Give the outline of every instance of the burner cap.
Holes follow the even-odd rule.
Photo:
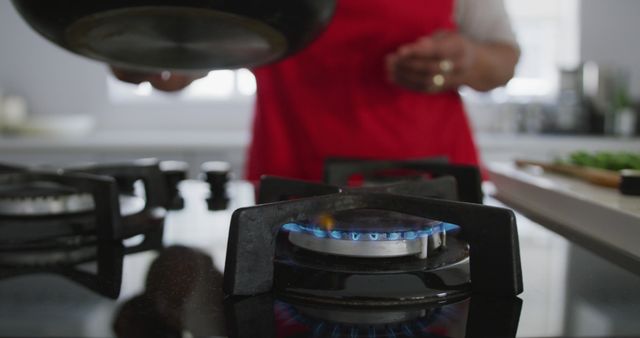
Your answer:
[[[85,193],[80,193],[71,188],[57,183],[42,181],[36,181],[27,183],[0,185],[0,215],[7,216],[35,216],[56,215],[87,212],[94,209],[94,205],[92,195]]]
[[[53,216],[75,214],[94,211],[95,207],[91,194],[79,192],[73,188],[52,182],[42,181],[35,181],[26,183],[16,184],[0,185],[0,216],[21,217]],[[127,195],[120,195],[119,197],[121,212],[121,216],[129,216],[141,212],[144,208],[146,204],[143,198]]]
[[[58,196],[72,195],[77,192],[73,189],[57,183],[42,181],[34,181],[34,182],[15,184],[8,184],[0,185],[0,198],[6,199],[7,198],[32,198]]]
[[[368,209],[358,209],[338,212],[331,215],[327,214],[321,215],[313,219],[284,225],[283,229],[289,232],[289,241],[298,247],[317,252],[342,256],[361,257],[395,257],[417,255],[426,259],[428,255],[446,244],[446,233],[459,228],[456,225],[391,211]]]

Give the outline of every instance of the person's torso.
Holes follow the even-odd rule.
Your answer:
[[[433,155],[455,157],[457,142],[450,137],[459,132],[465,140],[469,132],[457,92],[449,92],[435,95],[416,92],[401,88],[387,80],[385,58],[400,46],[442,30],[454,30],[454,0],[403,0],[399,2],[384,0],[339,0],[335,18],[325,33],[307,49],[282,62],[255,70],[258,83],[257,115],[254,124],[254,138],[250,155],[249,178],[255,178],[261,174],[269,174],[318,179],[323,160],[328,157],[397,158],[415,158]]]

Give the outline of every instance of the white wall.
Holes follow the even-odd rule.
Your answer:
[[[626,67],[631,72],[631,85],[632,95],[640,100],[640,22],[637,17],[640,12],[640,1],[634,0],[582,0],[581,13],[581,54],[583,60],[591,60],[600,63]]]
[[[106,72],[102,65],[81,58],[61,50],[39,36],[28,27],[17,14],[9,1],[3,0],[0,3],[0,83],[3,87],[5,92],[24,96],[29,100],[32,111],[39,114],[73,114],[91,112],[97,107],[104,106],[106,102],[105,81],[103,80]]]
[[[237,101],[199,101],[186,104],[176,99],[169,99],[154,103],[136,102],[126,103],[110,101],[107,89],[107,77],[109,73],[105,65],[78,56],[61,49],[36,34],[18,15],[9,0],[0,0],[0,89],[7,93],[22,95],[28,99],[32,113],[37,115],[88,114],[95,116],[98,121],[98,127],[104,129],[164,129],[203,130],[245,131],[249,128],[253,103],[251,99]]]

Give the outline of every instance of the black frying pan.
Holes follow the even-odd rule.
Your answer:
[[[70,51],[120,67],[150,70],[176,70],[189,71],[228,68],[251,67],[279,60],[303,48],[322,32],[331,20],[336,0],[91,0],[87,1],[67,0],[12,0],[15,6],[27,22],[38,32],[56,44]]]

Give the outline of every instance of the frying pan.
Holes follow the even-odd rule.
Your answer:
[[[302,49],[317,37],[329,23],[335,10],[336,0],[94,0],[88,1],[66,0],[45,1],[37,0],[11,0],[19,13],[33,29],[54,43],[72,52],[122,68],[137,69],[153,71],[162,70],[196,71],[227,68],[253,67],[279,60]]]

